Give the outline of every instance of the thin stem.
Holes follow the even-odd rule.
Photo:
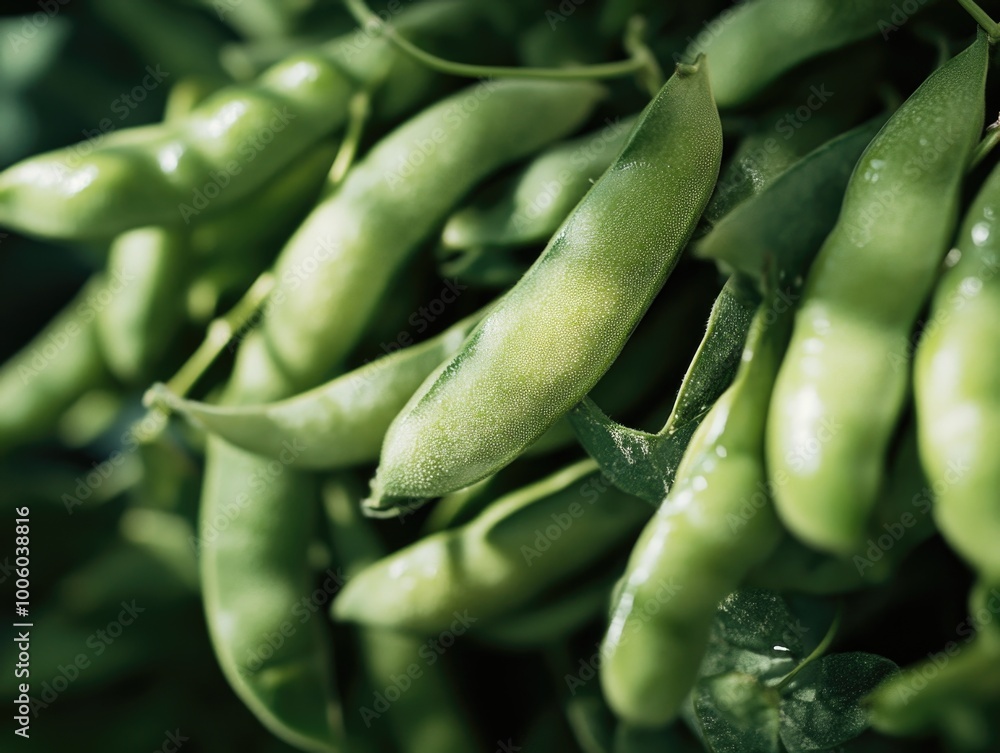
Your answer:
[[[973,151],[968,169],[970,171],[977,167],[991,152],[1000,142],[1000,119],[987,128],[986,135]]]
[[[653,79],[657,76],[650,68],[651,53],[643,46],[644,53],[626,60],[589,66],[574,66],[563,68],[544,68],[489,66],[460,63],[444,59],[422,50],[401,36],[368,8],[363,0],[344,0],[346,7],[360,25],[372,24],[401,50],[429,68],[450,75],[474,78],[484,78],[493,77],[502,78],[576,80],[590,80],[616,78],[644,72]]]
[[[992,43],[1000,39],[1000,26],[973,0],[958,0],[959,3],[987,33]]]
[[[199,347],[167,383],[167,387],[175,394],[181,397],[185,396],[228,344],[235,334],[245,327],[269,295],[275,284],[273,273],[267,272],[257,278],[240,301],[225,315],[212,321],[208,326],[205,339]]]
[[[327,185],[328,189],[338,186],[343,180],[353,163],[358,151],[363,134],[365,124],[370,113],[371,95],[369,91],[359,91],[351,100],[349,104],[349,120],[345,135],[329,173]]]
[[[801,662],[786,675],[774,688],[779,691],[786,687],[794,678],[798,673],[813,661],[823,655],[829,647],[833,640],[840,625],[843,610],[839,608],[826,634],[817,647]]]

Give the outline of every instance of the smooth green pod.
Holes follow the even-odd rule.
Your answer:
[[[1000,224],[1000,169],[994,169],[966,214],[956,247],[948,257],[948,267],[935,290],[932,305],[915,357],[914,384],[921,458],[938,497],[933,516],[944,537],[983,577],[1000,584],[1000,469],[996,460],[996,449],[1000,444],[1000,366],[995,355],[1000,351]],[[910,353],[911,340],[899,340],[899,349],[904,357]]]
[[[460,614],[476,620],[477,627],[528,605],[547,589],[587,566],[594,558],[624,542],[649,517],[649,506],[608,486],[595,474],[593,461],[582,461],[541,481],[500,498],[468,524],[432,534],[366,568],[348,583],[332,606],[335,619],[433,634],[448,629]]]
[[[188,224],[204,211],[217,211],[249,195],[325,135],[333,132],[345,122],[351,97],[360,88],[375,87],[388,77],[400,56],[386,40],[376,39],[360,49],[351,34],[324,47],[296,53],[267,70],[254,83],[231,86],[217,92],[177,122],[115,131],[82,149],[76,146],[32,157],[0,172],[0,224],[30,235],[66,239],[109,237],[136,227]],[[452,19],[462,3],[442,2],[422,6],[399,21],[410,32],[443,27],[444,19]],[[143,82],[152,87],[169,78],[169,73],[153,69]],[[410,101],[419,100],[427,82],[412,89]],[[445,27],[460,35],[462,24]],[[412,62],[400,69],[410,73]]]
[[[95,275],[72,301],[34,338],[0,367],[0,453],[49,434],[62,414],[88,390],[98,386],[109,378],[98,342],[95,322],[99,306],[97,298],[107,291],[103,275]]]
[[[136,383],[148,374],[150,368],[164,352],[181,319],[182,299],[180,293],[188,247],[188,237],[184,232],[174,229],[150,227],[127,232],[115,239],[109,251],[106,276],[120,282],[121,286],[107,305],[98,312],[96,326],[102,352],[112,373],[123,382]]]
[[[436,103],[379,141],[349,173],[337,191],[313,211],[287,243],[275,265],[277,283],[262,331],[281,367],[296,383],[311,387],[354,346],[398,269],[424,238],[429,237],[466,192],[492,172],[577,129],[603,94],[602,87],[588,82],[484,81]]]
[[[878,33],[889,26],[898,0],[751,0],[734,9],[728,9],[706,26],[706,30],[687,51],[687,55],[707,54],[712,62],[712,85],[720,108],[734,107],[746,102],[786,71],[808,59]]]
[[[315,481],[295,468],[297,448],[288,448],[281,460],[271,460],[233,447],[212,436],[207,445],[198,539],[203,600],[208,628],[217,659],[230,686],[253,713],[276,736],[300,749],[332,753],[341,750],[342,718],[334,696],[333,668],[320,619],[301,622],[302,603],[315,589],[306,546],[315,529]],[[259,336],[253,334],[241,347],[233,378],[227,390],[227,400],[235,403],[256,402],[282,396],[288,389]],[[278,648],[268,643],[268,637],[275,634],[285,637]]]
[[[739,586],[748,573],[768,556],[780,540],[781,529],[768,497],[763,451],[767,401],[786,340],[788,316],[779,316],[773,308],[777,296],[770,296],[757,312],[744,350],[741,367],[732,385],[716,402],[692,438],[677,473],[676,482],[634,547],[603,643],[601,683],[612,710],[630,724],[659,727],[673,719],[694,684],[719,603]]]
[[[934,495],[922,469],[917,450],[916,429],[910,425],[903,438],[902,445],[888,471],[884,487],[880,493],[865,539],[849,557],[836,557],[812,549],[790,536],[786,536],[766,562],[760,565],[748,579],[748,584],[773,590],[825,595],[845,593],[887,582],[899,569],[900,564],[918,547],[936,533],[931,511],[935,502]]]
[[[507,465],[587,394],[611,365],[677,261],[712,192],[721,160],[722,132],[703,61],[695,66],[681,66],[643,112],[622,153],[567,219],[537,262],[477,327],[460,353],[430,377],[389,429],[370,501],[374,507],[393,506],[392,498],[427,498],[467,486]]]
[[[441,334],[423,343],[395,352],[297,396],[274,403],[236,406],[217,406],[179,398],[162,385],[154,385],[147,399],[183,416],[196,425],[238,447],[271,458],[277,458],[291,446],[299,447],[297,467],[313,469],[334,469],[376,460],[386,429],[429,373],[455,352],[482,315],[475,315],[461,321]]]
[[[514,175],[507,178],[499,185],[489,188],[449,218],[442,231],[441,242],[446,249],[470,249],[480,247],[515,247],[547,242],[591,186],[613,162],[623,147],[635,122],[635,117],[611,120],[604,128],[545,150]]]
[[[775,504],[785,525],[804,542],[827,551],[849,555],[862,540],[882,479],[887,446],[897,424],[907,388],[909,354],[893,357],[898,342],[909,335],[934,282],[957,220],[961,181],[982,128],[988,43],[984,33],[974,44],[934,72],[889,120],[864,152],[848,184],[839,219],[811,267],[796,318],[792,338],[775,387],[768,426],[767,455],[770,472],[788,479],[775,490]]]

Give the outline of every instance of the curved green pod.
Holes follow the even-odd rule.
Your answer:
[[[749,0],[738,7],[728,9],[708,23],[686,53],[691,56],[704,53],[712,60],[712,83],[720,109],[744,104],[786,71],[810,58],[877,34],[889,26],[898,0]]]
[[[468,190],[494,171],[575,130],[586,118],[605,90],[591,82],[482,81],[432,105],[379,141],[351,171],[336,192],[316,207],[285,246],[275,265],[276,286],[262,331],[280,366],[297,385],[313,386],[353,347],[400,266],[424,239],[429,236]]]
[[[323,625],[309,609],[308,600],[316,588],[308,557],[308,543],[315,529],[315,479],[296,470],[297,447],[288,448],[280,460],[272,460],[240,450],[213,436],[207,446],[198,536],[202,590],[206,619],[215,654],[230,686],[260,721],[279,738],[303,750],[333,753],[342,750],[342,718],[336,699],[333,672]],[[263,341],[256,334],[243,342],[226,402],[241,403],[272,399],[288,392],[283,376],[275,370]]]
[[[387,433],[370,503],[375,507],[393,507],[392,498],[427,498],[467,486],[508,464],[587,394],[610,366],[675,265],[710,196],[719,171],[723,134],[703,61],[695,66],[681,66],[643,112],[622,153],[567,219],[537,262],[470,335],[463,350],[428,379]]]
[[[601,480],[592,461],[584,461],[499,499],[468,524],[432,534],[362,570],[345,587],[332,606],[335,619],[430,634],[449,629],[460,617],[479,626],[526,606],[552,586],[584,568],[595,557],[625,542],[650,515],[646,503],[615,490]]]
[[[250,194],[318,140],[341,126],[347,118],[349,100],[358,89],[376,86],[391,75],[399,55],[385,40],[373,40],[361,50],[350,34],[322,48],[297,53],[266,70],[255,82],[221,89],[177,122],[119,130],[110,118],[98,125],[99,134],[87,142],[26,159],[0,173],[0,224],[30,235],[66,239],[109,237],[136,227],[188,224],[204,212],[216,212]],[[419,7],[399,21],[401,29],[418,32],[440,28],[464,4],[444,1]],[[142,83],[150,89],[170,80],[170,72],[150,67]],[[410,101],[421,96],[427,77],[422,71],[412,81]],[[399,69],[409,77],[414,69],[410,61]],[[458,23],[451,31],[462,34]]]
[[[1000,178],[1000,169],[994,169],[966,214],[956,247],[948,257],[948,267],[935,289],[932,306],[915,355],[914,386],[921,458],[937,497],[933,516],[944,537],[983,577],[1000,584],[1000,469],[996,460],[996,449],[1000,444],[1000,366],[995,355],[1000,351]],[[904,359],[911,349],[910,340],[900,340],[899,347]]]
[[[613,162],[623,147],[635,122],[635,117],[615,119],[599,131],[590,133],[545,150],[514,175],[504,180],[501,185],[488,189],[450,217],[443,229],[441,238],[443,246],[450,249],[469,249],[479,247],[515,247],[547,242],[591,186]]]
[[[162,385],[154,385],[147,399],[183,416],[197,425],[240,448],[274,459],[292,445],[302,445],[296,462],[299,467],[313,469],[336,469],[376,460],[385,432],[392,420],[428,375],[459,348],[481,315],[475,315],[454,325],[443,333],[421,344],[395,352],[297,396],[273,403],[235,406],[217,406],[179,398]]]
[[[0,454],[13,447],[48,435],[64,412],[89,389],[96,387],[109,378],[97,338],[96,319],[102,303],[111,293],[103,275],[95,275],[72,301],[33,339],[0,367]]]
[[[180,294],[189,242],[187,234],[175,229],[148,227],[127,232],[115,239],[109,251],[106,275],[122,282],[121,287],[97,316],[96,327],[102,352],[112,373],[123,382],[134,383],[142,379],[169,344],[170,337],[180,322],[182,301]]]
[[[741,367],[731,387],[718,399],[693,436],[678,470],[675,483],[634,547],[602,647],[601,683],[611,708],[628,723],[645,726],[661,726],[671,720],[694,685],[719,603],[738,587],[747,574],[770,554],[781,538],[781,528],[770,504],[763,454],[767,402],[786,339],[789,315],[779,316],[773,308],[773,295],[758,309],[744,350]]]
[[[956,223],[962,179],[982,128],[989,45],[983,33],[978,41],[933,73],[887,122],[865,151],[850,178],[838,221],[811,267],[795,321],[792,338],[772,396],[767,441],[767,461],[772,474],[784,474],[788,481],[775,490],[775,504],[785,525],[805,543],[823,550],[850,556],[862,540],[882,479],[887,446],[899,419],[908,384],[908,353],[892,358],[899,341],[907,339],[933,285]]]

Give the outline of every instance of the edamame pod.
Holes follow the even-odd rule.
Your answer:
[[[109,237],[139,226],[187,224],[204,210],[218,210],[248,195],[326,134],[336,130],[346,118],[350,98],[357,89],[375,86],[388,76],[399,54],[380,39],[361,49],[350,34],[316,51],[296,53],[267,70],[253,84],[230,86],[213,95],[178,122],[116,131],[84,151],[76,146],[32,157],[0,173],[0,224],[36,236],[67,239]],[[459,29],[450,25],[463,3],[441,2],[418,8],[405,25],[410,33],[447,26],[452,34]],[[170,75],[155,69],[146,76],[151,87]]]
[[[915,356],[914,383],[921,457],[937,497],[933,515],[945,539],[986,578],[1000,584],[1000,469],[996,460],[996,449],[1000,444],[1000,366],[995,355],[1000,351],[1000,213],[1000,167],[992,172],[966,215],[957,245],[948,258],[948,268],[935,289],[932,307]],[[900,361],[910,352],[910,340],[899,339]]]
[[[718,400],[694,434],[678,470],[676,482],[634,548],[602,648],[601,684],[612,709],[626,722],[646,726],[660,726],[673,719],[694,683],[719,603],[740,584],[750,570],[765,559],[780,540],[781,529],[768,498],[763,456],[763,441],[768,399],[786,338],[788,316],[779,316],[773,307],[776,296],[769,297],[757,312],[743,355],[742,365],[732,385]]]
[[[395,352],[297,396],[274,403],[237,406],[217,406],[179,398],[161,384],[153,386],[148,399],[184,416],[195,424],[237,446],[270,458],[277,458],[291,446],[303,445],[297,457],[297,467],[315,469],[333,469],[376,460],[388,425],[430,372],[457,350],[480,318],[478,314],[461,321],[436,337],[418,345]]]
[[[681,66],[642,113],[621,154],[565,222],[537,262],[470,335],[462,351],[430,377],[388,431],[370,501],[373,507],[393,507],[393,498],[427,498],[467,486],[508,464],[587,394],[613,362],[676,263],[709,198],[718,175],[722,144],[721,126],[709,85],[705,62],[692,66]]]
[[[46,436],[64,412],[86,391],[101,384],[109,376],[100,351],[95,324],[95,298],[107,292],[102,275],[95,275],[72,301],[30,342],[0,367],[0,454],[17,445]]]
[[[727,9],[711,23],[688,50],[688,55],[707,54],[712,61],[712,85],[720,108],[737,106],[749,100],[786,71],[807,59],[878,33],[892,16],[897,0],[753,0],[733,9]]]
[[[471,187],[497,169],[575,130],[584,121],[604,90],[591,82],[484,81],[433,105],[382,139],[349,173],[337,191],[314,210],[284,248],[275,265],[277,283],[262,331],[281,368],[300,386],[313,386],[354,346],[397,270],[423,239],[430,235]]]
[[[933,73],[888,121],[863,154],[850,179],[839,219],[811,267],[790,343],[772,398],[767,443],[768,465],[773,475],[783,474],[788,481],[775,489],[775,505],[787,528],[805,542],[819,549],[850,555],[861,541],[881,482],[887,445],[897,422],[907,388],[908,356],[891,360],[896,343],[908,337],[933,283],[956,221],[961,181],[982,128],[988,45],[985,33],[971,46]]]
[[[627,539],[649,515],[649,506],[604,484],[595,472],[593,461],[583,461],[541,481],[501,498],[468,524],[433,534],[371,565],[350,581],[334,602],[333,614],[336,619],[432,634],[449,628],[458,613],[476,619],[477,626],[527,605],[546,590]]]
[[[103,354],[112,373],[126,384],[138,382],[169,344],[170,338],[180,321],[182,301],[180,291],[188,248],[188,235],[182,231],[170,228],[147,227],[127,232],[115,239],[109,251],[107,276],[121,282],[121,286],[108,304],[97,313],[96,327]]]
[[[442,231],[442,244],[449,249],[471,249],[476,247],[521,246],[547,242],[579,201],[612,163],[623,147],[635,122],[634,116],[609,122],[603,129],[555,146],[543,152],[517,173],[503,181],[501,185],[489,188],[469,204],[451,216]]]
[[[217,658],[231,687],[263,724],[281,739],[304,750],[339,752],[342,735],[339,707],[335,704],[331,662],[325,644],[324,627],[317,618],[301,624],[296,611],[314,587],[306,546],[315,527],[313,502],[316,490],[312,478],[295,470],[296,449],[288,449],[281,460],[271,460],[237,449],[214,437],[208,441],[200,517],[199,544],[203,598],[208,627]],[[235,402],[256,402],[281,395],[288,390],[258,335],[244,340],[226,399]],[[286,638],[276,649],[266,639],[276,633]]]

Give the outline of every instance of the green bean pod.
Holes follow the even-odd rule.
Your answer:
[[[109,251],[106,275],[121,282],[121,287],[106,306],[99,311],[96,322],[97,331],[103,354],[112,373],[123,382],[134,383],[142,379],[169,344],[170,338],[180,322],[182,301],[180,294],[188,248],[187,234],[175,229],[148,227],[127,232],[115,239]]]
[[[440,495],[477,481],[511,462],[587,394],[611,365],[678,260],[710,196],[719,171],[722,143],[721,126],[703,61],[694,66],[681,66],[643,112],[622,153],[567,219],[537,262],[470,335],[463,350],[428,379],[389,430],[373,486],[372,503],[374,507],[392,506],[391,498],[423,498]]]
[[[634,547],[602,647],[601,683],[611,708],[628,723],[658,727],[673,719],[695,681],[718,605],[776,547],[782,531],[770,502],[763,459],[763,449],[767,402],[786,338],[788,316],[780,317],[773,308],[774,296],[758,309],[735,381],[716,402],[692,438],[677,473],[675,484]]]
[[[356,342],[398,269],[419,244],[439,226],[463,195],[490,173],[575,130],[586,118],[604,90],[591,82],[486,80],[436,103],[382,139],[349,173],[337,191],[314,210],[284,248],[275,265],[277,283],[262,331],[282,369],[298,384],[313,386]]]
[[[432,634],[448,629],[459,616],[475,620],[477,627],[526,606],[547,589],[588,565],[594,558],[624,542],[649,516],[649,506],[606,485],[594,471],[596,466],[590,461],[584,461],[496,501],[470,523],[431,535],[371,565],[350,581],[334,602],[333,614],[336,619]]]
[[[599,131],[585,135],[547,149],[514,175],[476,197],[472,202],[452,215],[444,226],[441,239],[444,247],[450,249],[469,249],[477,247],[515,247],[547,242],[591,186],[613,162],[623,147],[635,122],[634,116],[625,119],[617,118]]]
[[[984,34],[974,44],[933,73],[890,119],[864,152],[849,182],[839,218],[810,269],[788,351],[772,398],[767,444],[768,465],[773,474],[784,474],[788,481],[775,490],[775,504],[786,526],[803,541],[819,549],[850,555],[861,541],[882,480],[887,445],[896,426],[907,389],[909,356],[893,357],[897,342],[907,338],[930,291],[957,220],[961,181],[982,128],[988,44]]]
[[[150,400],[182,415],[196,425],[238,447],[271,458],[277,458],[292,445],[303,445],[297,459],[297,467],[313,469],[335,469],[376,460],[388,425],[427,376],[459,348],[481,316],[473,315],[424,343],[392,353],[318,387],[288,399],[273,403],[237,406],[217,406],[179,398],[161,384],[151,388]]]
[[[1000,473],[994,452],[1000,444],[1000,366],[995,358],[1000,349],[1000,274],[1000,169],[994,169],[967,213],[955,251],[948,257],[951,263],[936,287],[930,312],[915,357],[914,384],[921,458],[937,495],[934,518],[946,540],[985,577],[1000,584]],[[902,344],[904,354],[909,352],[908,340]]]
[[[325,641],[325,628],[316,610],[302,604],[315,589],[306,546],[315,528],[314,509],[316,489],[312,478],[295,470],[297,447],[287,448],[281,460],[271,460],[236,448],[214,437],[208,441],[200,515],[199,542],[203,600],[209,632],[218,661],[230,686],[261,722],[279,738],[303,750],[333,752],[341,750],[342,721],[334,693],[333,669]],[[249,404],[281,396],[289,390],[281,374],[275,370],[263,341],[255,334],[243,342],[226,401]]]
[[[876,34],[893,14],[897,0],[755,0],[727,10],[706,25],[706,29],[688,50],[688,55],[707,54],[712,61],[712,85],[720,108],[733,107],[747,102],[783,73],[808,59]]]
[[[204,211],[216,211],[250,194],[325,135],[337,129],[346,119],[350,99],[357,89],[376,86],[388,76],[399,55],[385,40],[374,40],[362,50],[350,34],[325,47],[295,54],[267,70],[253,84],[229,86],[213,95],[178,122],[114,131],[110,118],[98,138],[84,144],[31,157],[0,173],[0,224],[34,236],[67,239],[109,237],[136,227],[187,224]],[[442,2],[420,7],[399,23],[410,31],[432,30],[453,16],[462,3]],[[169,79],[170,72],[150,68],[144,83],[153,87]],[[416,86],[411,97],[421,96]]]
[[[108,292],[102,275],[95,275],[72,301],[33,339],[0,367],[0,454],[15,446],[46,436],[66,410],[89,389],[96,387],[109,378],[97,339],[96,322],[99,297]]]

